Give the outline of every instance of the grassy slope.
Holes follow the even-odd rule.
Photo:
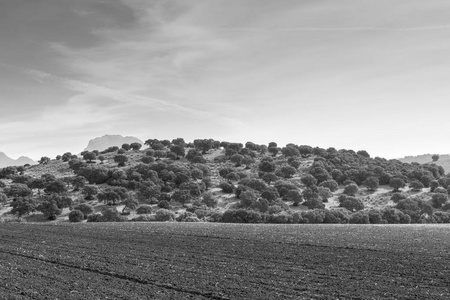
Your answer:
[[[223,154],[221,150],[212,150],[207,154],[203,156],[207,159],[207,164],[211,171],[211,177],[214,187],[210,190],[218,201],[218,209],[223,210],[235,207],[239,200],[234,194],[229,194],[223,193],[217,186],[222,180],[219,175],[219,170],[225,166],[233,165],[229,162],[223,163],[217,163],[213,159]],[[366,208],[382,208],[395,205],[390,199],[393,190],[388,186],[381,186],[376,192],[370,192],[361,186],[356,196],[363,200]],[[58,178],[74,176],[73,172],[69,167],[67,162],[53,160],[45,165],[37,165],[29,167],[23,174],[36,178],[40,177],[44,174],[51,174]],[[46,220],[39,212],[25,217],[26,221],[37,222],[68,222],[69,209],[65,209],[61,215],[56,220],[52,221]],[[309,172],[309,169],[313,162],[314,158],[303,158],[297,174],[288,181],[296,182],[301,185],[300,178]],[[145,150],[139,151],[131,151],[125,152],[128,158],[127,167],[136,165],[140,163],[141,158],[145,156]],[[333,197],[328,200],[325,204],[326,208],[337,208],[339,205],[337,199],[343,192],[342,185],[339,190],[333,193]],[[421,197],[428,202],[431,198],[428,189],[424,189],[420,192],[413,192],[406,188],[401,190],[411,195],[416,195]],[[237,168],[241,171],[246,172],[251,177],[257,177],[259,157],[249,170],[242,167]],[[112,160],[116,153],[108,153],[103,155],[106,159],[103,164],[105,167],[117,167],[117,163]],[[100,212],[106,205],[95,200],[86,202],[93,206],[96,212]],[[70,194],[75,204],[80,203],[82,196],[80,192],[75,192],[71,191]],[[292,202],[287,202],[291,209],[295,211],[300,210],[308,210],[305,206],[301,205],[294,207]],[[172,209],[175,213],[180,213],[186,211],[183,206],[175,204]],[[7,205],[0,209],[0,216],[5,217],[11,208]],[[135,212],[131,212],[127,219],[131,219],[136,216]],[[280,156],[277,163],[281,163],[286,161]],[[124,207],[119,205],[117,208],[120,212]],[[10,181],[2,180],[9,186]],[[98,186],[101,187],[107,187],[106,183]],[[181,162],[187,162],[187,160],[181,160]],[[99,164],[100,160],[95,162]]]

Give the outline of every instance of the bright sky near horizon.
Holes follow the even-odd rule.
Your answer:
[[[450,89],[450,1],[440,0],[202,0],[0,0],[0,150],[13,158],[23,155],[36,159],[44,155],[52,157],[67,151],[80,152],[90,139],[107,134],[131,135],[144,140],[151,138],[170,139],[181,137],[188,141],[198,138],[244,143],[248,141],[263,144],[274,141],[280,146],[290,143],[368,151],[371,155],[389,158],[428,153],[449,153],[449,143],[446,139]]]

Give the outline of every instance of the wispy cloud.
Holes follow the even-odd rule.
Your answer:
[[[219,28],[219,30],[228,31],[258,32],[271,32],[275,33],[280,32],[286,32],[293,31],[291,32],[300,31],[307,31],[305,32],[314,31],[371,31],[425,31],[442,30],[446,30],[450,29],[450,25],[442,25],[440,26],[434,26],[412,27],[297,27],[275,28],[265,28],[237,27]]]

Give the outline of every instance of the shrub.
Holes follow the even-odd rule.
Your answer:
[[[11,213],[14,214],[18,214],[18,216],[21,216],[35,211],[36,209],[36,204],[31,197],[19,197],[14,199],[11,204],[12,208]]]
[[[240,205],[243,207],[248,207],[252,205],[257,201],[258,197],[257,193],[255,191],[251,190],[246,190],[241,193],[239,199],[240,197]]]
[[[397,223],[404,224],[408,224],[412,221],[411,220],[410,216],[397,209],[393,208],[385,208],[382,212],[382,217],[390,224],[399,224]]]
[[[98,217],[97,221],[100,222],[123,222],[128,220],[124,217],[120,215],[116,208],[105,208],[107,209],[103,210],[100,217]],[[89,215],[88,217],[88,222],[89,220]]]
[[[85,203],[83,203],[74,207],[75,210],[78,210],[82,212],[84,216],[84,218],[88,218],[86,217],[94,212],[94,209],[89,205]]]
[[[334,192],[338,190],[338,184],[335,180],[331,179],[324,181],[319,184],[319,187],[324,187],[329,188],[331,192]]]
[[[260,179],[254,178],[250,180],[246,185],[251,188],[255,190],[260,192],[264,191],[267,187],[266,183],[262,180]]]
[[[325,206],[322,201],[318,198],[311,198],[307,200],[302,204],[309,208],[310,209],[321,209],[325,208]]]
[[[292,223],[294,222],[293,217],[292,215],[285,211],[284,211],[274,214],[270,214],[269,218],[266,221],[269,223],[288,224]]]
[[[359,189],[358,185],[357,185],[354,183],[347,185],[344,188],[344,194],[351,196],[355,196]]]
[[[262,217],[260,213],[252,210],[240,209],[236,210],[228,210],[223,213],[221,220],[221,222],[230,223],[261,223],[262,221]]]
[[[218,202],[218,200],[214,197],[212,193],[208,192],[209,193],[204,193],[202,196],[202,203],[209,207],[214,208],[217,206]]]
[[[379,186],[379,181],[378,177],[372,176],[373,177],[369,177],[365,180],[364,180],[363,184],[368,190],[373,191],[377,190]]]
[[[353,197],[346,197],[346,198],[339,206],[347,209],[350,211],[358,211],[364,209],[364,205],[362,201],[360,199]]]
[[[233,193],[233,185],[230,184],[226,182],[221,182],[219,185],[219,186],[225,194],[226,193]]]
[[[413,191],[419,191],[424,188],[424,187],[423,183],[417,180],[413,181],[409,184],[409,186]]]
[[[279,198],[280,196],[276,188],[269,186],[261,193],[261,197],[271,202]]]
[[[155,214],[155,220],[158,221],[162,222],[169,221],[174,221],[175,219],[175,213],[172,211],[167,209],[162,208],[158,210],[157,210]]]
[[[181,189],[176,191],[172,194],[171,199],[174,201],[176,201],[182,204],[188,203],[191,199],[191,194],[189,190],[185,189]]]
[[[143,205],[139,206],[136,210],[136,213],[140,215],[145,214],[151,214],[152,212],[152,207],[149,205]]]
[[[434,193],[432,197],[432,203],[433,207],[438,208],[442,207],[443,204],[447,202],[448,198],[447,194],[439,193]]]
[[[368,211],[369,218],[369,222],[372,224],[383,224],[388,222],[382,218],[382,212],[378,209],[372,209]]]
[[[288,201],[292,201],[294,206],[296,206],[301,202],[303,201],[303,197],[299,190],[295,189],[293,190],[289,190],[285,197]]]
[[[99,213],[95,213],[97,214],[91,214],[87,216],[87,222],[100,222],[101,216],[103,216]]]
[[[405,186],[405,182],[400,178],[392,178],[389,183],[390,187],[392,187],[394,192],[398,192],[400,188],[406,187]]]
[[[408,198],[406,194],[397,192],[398,193],[393,193],[390,199],[395,203],[398,203],[400,200]]]
[[[69,214],[69,221],[72,222],[81,222],[85,217],[85,215],[80,210],[74,209],[76,210],[72,210]]]
[[[370,224],[370,218],[368,213],[366,212],[359,211],[350,215],[349,222],[351,224]]]

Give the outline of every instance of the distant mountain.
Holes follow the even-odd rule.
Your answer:
[[[98,137],[89,141],[88,146],[83,150],[87,151],[91,151],[96,150],[102,151],[110,147],[115,146],[121,147],[124,143],[130,144],[136,142],[141,144],[144,145],[144,142],[140,140],[137,138],[129,136],[124,137],[120,135],[105,135],[102,137]]]
[[[38,163],[27,157],[22,156],[15,160],[7,156],[5,153],[1,152],[0,153],[0,168],[3,168],[9,166],[22,166],[26,164],[28,164],[33,165]]]
[[[416,162],[420,164],[423,164],[432,162],[432,154],[423,154],[425,155],[412,156],[408,156],[399,159],[400,161],[408,163]],[[446,172],[446,173],[450,173],[450,155],[447,154],[443,155],[439,154],[439,160],[435,162],[436,164],[437,165],[442,166]]]

